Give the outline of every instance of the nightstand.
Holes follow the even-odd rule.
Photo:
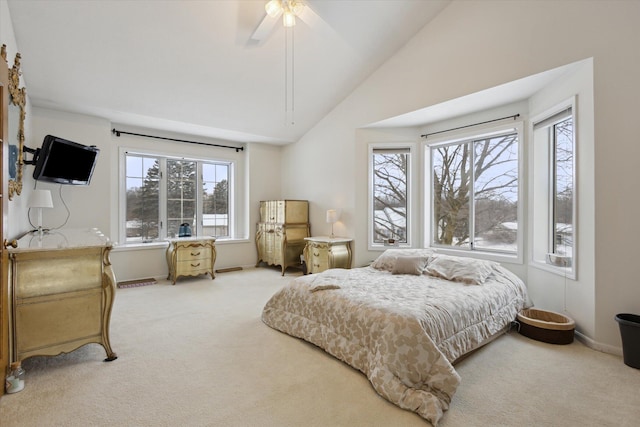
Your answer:
[[[304,257],[307,269],[307,273],[318,273],[333,268],[351,268],[352,257],[350,243],[353,239],[348,238],[322,236],[318,237],[305,237],[306,245],[304,249]]]
[[[195,276],[209,273],[214,280],[214,266],[216,257],[215,238],[211,237],[186,237],[184,238],[169,239],[169,245],[167,249],[166,254],[169,272],[167,279],[172,281],[174,285],[178,277],[183,276]]]

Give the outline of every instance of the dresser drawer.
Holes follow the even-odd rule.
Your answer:
[[[188,262],[197,260],[210,259],[211,257],[211,248],[207,247],[199,246],[193,247],[179,247],[177,251],[177,256],[176,258],[178,263],[184,262]]]
[[[208,259],[198,259],[183,261],[178,261],[176,265],[176,272],[177,276],[184,275],[194,275],[203,274],[212,271],[211,258]]]
[[[320,272],[325,270],[329,268],[329,264],[328,247],[325,245],[311,245],[309,249],[310,255],[310,268],[311,272]]]

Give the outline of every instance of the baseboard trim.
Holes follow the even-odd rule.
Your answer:
[[[595,341],[592,339],[577,331],[575,331],[575,335],[578,340],[591,349],[606,353],[615,355],[622,356],[622,348],[613,346]]]

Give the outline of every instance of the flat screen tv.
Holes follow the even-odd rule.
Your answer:
[[[47,135],[44,139],[42,146],[37,152],[35,162],[35,167],[33,175],[34,179],[41,181],[46,181],[63,184],[76,185],[89,185],[99,153],[99,149],[94,146],[87,146],[50,135]]]

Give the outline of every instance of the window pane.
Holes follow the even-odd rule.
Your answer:
[[[470,247],[469,232],[469,205],[471,185],[471,160],[470,143],[460,144],[436,147],[432,148],[433,196],[433,239],[435,244],[440,245],[462,247],[466,248]]]
[[[389,152],[392,150],[373,150],[373,196],[374,222],[373,243],[384,243],[384,239],[395,239],[401,243],[407,243],[407,213],[408,189],[407,182],[410,153],[404,149],[400,152]]]
[[[517,252],[518,214],[518,132],[504,134],[452,144],[435,146],[431,148],[433,182],[432,195],[432,237],[434,245],[439,245],[474,250]]]
[[[126,186],[126,241],[144,241],[159,238],[159,212],[158,208],[159,192],[159,159],[141,156],[127,155],[125,164]]]
[[[573,190],[574,186],[573,179],[573,121],[571,117],[558,123],[554,126],[555,148],[555,172],[554,195],[554,221],[553,228],[554,232],[553,253],[564,256],[572,257],[573,247]]]
[[[203,228],[205,234],[220,237],[224,237],[229,236],[229,191],[228,187],[229,169],[229,164],[217,164],[205,163],[203,166]]]
[[[177,236],[180,224],[187,223],[191,228],[193,236],[199,233],[196,222],[196,193],[197,163],[192,161],[167,159],[167,210],[168,236]]]
[[[474,234],[473,247],[477,249],[516,252],[518,223],[517,211],[518,203],[518,154],[517,133],[474,141],[475,154],[474,159],[475,165],[474,196]]]

